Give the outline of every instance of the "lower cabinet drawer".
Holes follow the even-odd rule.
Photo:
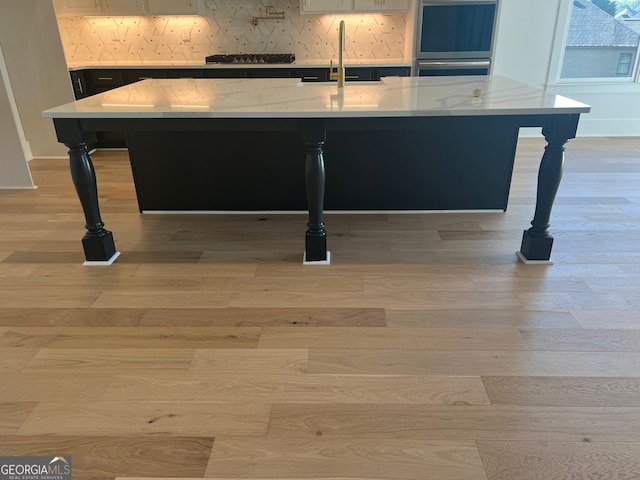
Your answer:
[[[91,84],[95,87],[105,87],[116,88],[125,84],[123,74],[123,72],[119,70],[106,69],[104,70],[90,70],[90,78]]]
[[[328,69],[323,69],[320,68],[316,69],[301,69],[293,70],[291,76],[293,78],[298,78],[305,82],[327,82],[329,79],[329,73]]]
[[[136,82],[147,79],[162,78],[166,78],[166,70],[157,69],[142,69],[138,70],[123,70],[124,80],[125,84],[135,83]]]
[[[372,70],[368,68],[345,68],[345,81],[369,81],[373,79]]]

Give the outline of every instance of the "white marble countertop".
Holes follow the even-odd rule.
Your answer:
[[[591,106],[502,77],[492,76],[461,76],[457,77],[385,77],[379,82],[350,82],[342,89],[338,89],[336,83],[313,82],[303,83],[296,79],[149,79],[112,90],[45,111],[43,116],[54,118],[315,118],[449,116],[564,114],[588,113]]]
[[[244,64],[224,63],[216,63],[206,64],[204,58],[200,61],[131,61],[109,62],[100,61],[69,64],[68,67],[70,71],[75,71],[87,69],[154,69],[158,68],[165,69],[195,69],[254,68],[329,68],[330,64],[330,60],[318,60],[298,59],[294,63],[284,64],[280,63],[266,64],[256,64],[248,63]],[[374,59],[345,59],[345,67],[363,67],[367,68],[386,67],[411,67],[412,61],[396,60]],[[338,61],[335,59],[334,64]]]

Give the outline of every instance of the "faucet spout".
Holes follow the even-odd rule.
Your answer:
[[[341,20],[339,28],[339,52],[337,72],[334,72],[333,67],[331,61],[330,76],[330,80],[337,80],[338,84],[338,88],[343,88],[345,83],[344,53],[346,41],[345,24],[344,20]]]

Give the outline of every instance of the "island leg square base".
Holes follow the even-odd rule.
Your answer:
[[[305,264],[328,264],[329,259],[327,249],[327,237],[325,232],[323,235],[307,235],[305,239],[305,250],[303,262]]]
[[[520,251],[518,252],[518,257],[525,263],[539,263],[550,264],[550,258],[553,242],[553,237],[549,236],[543,237],[538,237],[532,236],[528,230],[524,230]]]
[[[307,254],[305,251],[303,254],[303,265],[330,265],[331,261],[331,255],[330,251],[326,251],[326,260],[312,261],[307,260]]]
[[[112,232],[106,232],[106,234],[99,236],[93,236],[85,235],[82,240],[85,256],[87,262],[102,262],[109,261],[116,253],[116,248]]]

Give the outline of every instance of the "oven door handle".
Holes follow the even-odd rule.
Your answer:
[[[422,61],[418,62],[418,69],[448,69],[455,68],[459,69],[470,68],[490,68],[490,60],[479,60],[477,61]]]

